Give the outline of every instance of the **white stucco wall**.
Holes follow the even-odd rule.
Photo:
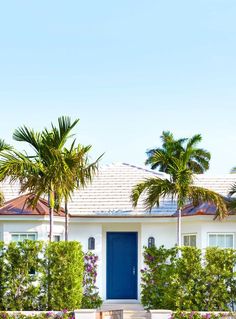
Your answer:
[[[202,224],[201,228],[202,227],[201,241],[202,247],[200,248],[205,249],[208,245],[208,239],[209,233],[233,233],[234,237],[234,248],[236,248],[236,222],[235,217],[231,217],[227,219],[222,221],[207,221],[203,223]]]
[[[102,257],[103,242],[102,239],[102,224],[96,223],[70,223],[69,228],[69,240],[75,240],[79,241],[82,245],[82,248],[84,252],[88,252],[88,241],[89,237],[94,237],[95,239],[95,250],[93,250],[93,254],[94,253],[98,256],[97,287],[98,287],[100,292],[103,291],[103,267],[104,261]]]
[[[5,221],[1,223],[2,233],[2,239],[7,245],[11,240],[11,234],[14,233],[36,233],[37,235],[37,239],[40,240],[48,240],[49,229],[49,225],[48,221]],[[56,222],[54,224],[54,235],[60,235],[62,240],[64,239],[64,224]]]

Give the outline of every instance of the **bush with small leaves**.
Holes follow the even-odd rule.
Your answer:
[[[236,259],[236,251],[232,249],[207,248],[204,257],[200,249],[193,247],[182,247],[180,257],[178,257],[178,247],[167,249],[162,246],[159,248],[153,247],[144,249],[144,255],[145,268],[141,270],[141,299],[142,303],[146,309],[164,309],[193,311],[229,311],[232,304],[232,307],[236,300],[236,275],[235,271]]]
[[[100,307],[102,303],[102,299],[99,295],[98,289],[96,286],[97,270],[97,266],[98,256],[97,256],[91,252],[89,252],[84,255],[84,270],[83,287],[83,291],[82,306],[81,307],[85,309],[92,309]]]

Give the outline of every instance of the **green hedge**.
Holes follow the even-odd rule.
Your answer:
[[[56,310],[67,309],[72,310],[80,308],[83,292],[84,257],[80,243],[75,241],[46,243],[38,241],[34,241],[25,240],[25,241],[16,243],[12,242],[6,247],[0,241],[0,310],[10,310],[14,311],[31,310]]]
[[[59,242],[53,242],[48,244],[45,252],[46,270],[44,279],[47,284],[48,305],[48,309],[59,310],[66,308],[72,310],[80,308],[83,293],[82,288],[84,264],[83,255],[80,243],[76,242],[66,242],[63,241]]]
[[[231,249],[208,248],[202,260],[201,250],[193,247],[185,247],[181,248],[181,258],[178,257],[178,248],[165,249],[163,246],[158,248],[154,247],[144,249],[144,261],[146,266],[142,271],[141,296],[141,300],[145,308],[150,309],[169,309],[174,310],[178,309],[190,311],[228,311],[233,303],[236,299],[236,275],[234,269],[236,262],[236,251]]]
[[[2,260],[4,263],[1,276],[4,282],[2,292],[2,298],[1,302],[4,310],[20,310],[24,309],[31,310],[38,308],[38,297],[40,293],[40,287],[41,283],[39,279],[39,275],[42,271],[42,261],[39,257],[43,247],[43,242],[24,241],[19,243],[11,242],[8,247],[5,253],[3,251]]]

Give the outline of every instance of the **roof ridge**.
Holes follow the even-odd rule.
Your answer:
[[[124,162],[120,164],[127,166],[141,170],[157,175],[167,176],[169,175],[164,172],[158,172],[148,169],[144,167],[139,166],[127,163],[124,163]]]
[[[154,174],[155,175],[160,175],[164,177],[165,175],[166,177],[169,175],[164,172],[160,172],[154,171],[150,169],[132,164],[127,163],[123,162],[113,162],[113,163],[102,165],[101,164],[100,169],[112,167],[117,166],[126,166],[140,170],[150,173]]]
[[[207,173],[203,174],[194,174],[195,179],[196,178],[200,177],[201,178],[217,179],[226,178],[233,178],[233,179],[235,178],[236,180],[236,174],[227,173],[225,174],[218,174],[214,175]]]
[[[16,197],[14,197],[9,200],[4,202],[2,206],[0,208],[2,208],[7,205],[11,202],[17,200],[26,196],[29,196],[33,194],[30,193],[25,193],[27,194],[22,194]]]

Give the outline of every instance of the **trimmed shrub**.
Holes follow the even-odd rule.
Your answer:
[[[202,266],[201,255],[201,250],[194,247],[185,246],[181,248],[181,257],[176,259],[176,272],[173,277],[173,282],[175,293],[175,308],[189,311],[194,310],[205,310],[203,297],[206,291],[204,269]]]
[[[205,259],[204,278],[206,291],[205,289],[204,300],[205,302],[202,308],[210,311],[215,311],[219,310],[221,311],[229,309],[229,305],[236,301],[236,273],[234,272],[234,268],[236,264],[236,251],[232,249],[221,249],[213,247],[206,250]]]
[[[176,310],[178,309],[192,311],[229,311],[231,305],[233,305],[236,299],[236,274],[234,270],[236,262],[236,251],[231,249],[207,248],[204,258],[202,260],[201,251],[193,247],[185,247],[181,248],[181,258],[177,257],[178,248],[165,249],[163,246],[159,248],[154,247],[150,248],[145,248],[144,255],[144,259],[146,266],[142,271],[141,296],[141,301],[146,309],[167,309]]]
[[[47,306],[49,310],[51,309],[56,310],[67,309],[72,310],[80,308],[83,291],[82,293],[83,274],[84,266],[83,255],[81,247],[81,244],[75,241],[66,242],[62,241],[60,242],[54,242],[47,244],[45,252],[45,262],[46,260],[43,282],[47,292],[48,302]]]
[[[100,307],[102,303],[102,300],[99,295],[98,288],[96,287],[97,269],[97,263],[98,257],[91,252],[89,252],[84,255],[84,270],[83,287],[83,291],[82,306],[81,307],[85,309],[91,309]]]
[[[42,242],[38,242],[27,240],[17,243],[13,242],[9,244],[8,248],[1,258],[3,258],[4,263],[2,267],[2,272],[1,276],[3,280],[2,293],[2,298],[1,302],[4,309],[9,310],[33,310],[38,308],[38,304],[37,299],[40,293],[40,284],[38,275],[42,269],[42,262],[39,256],[43,246]]]
[[[153,247],[149,248],[145,247],[144,256],[144,262],[147,266],[141,271],[142,275],[141,292],[141,301],[145,308],[150,309],[175,309],[175,287],[172,282],[174,277],[176,273],[176,257],[178,252],[177,248],[167,249],[162,246],[159,248]]]

